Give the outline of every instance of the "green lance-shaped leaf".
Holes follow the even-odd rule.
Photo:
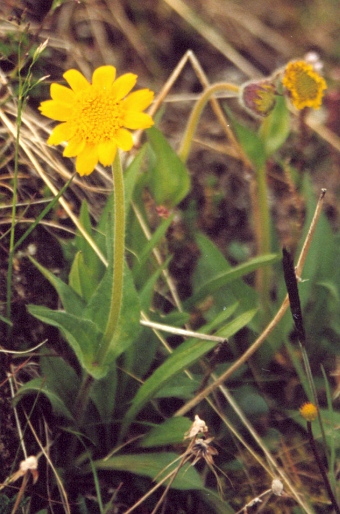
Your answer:
[[[157,128],[153,127],[147,130],[147,134],[149,139],[151,148],[154,154],[154,161],[149,174],[149,181],[148,186],[155,200],[158,205],[163,205],[170,208],[177,205],[188,193],[190,189],[190,177],[187,168],[162,134]]]
[[[190,429],[192,422],[189,418],[183,417],[174,417],[167,420],[159,425],[155,425],[141,441],[140,446],[144,448],[150,448],[160,446],[164,446],[172,444],[179,444],[183,443],[184,434]]]
[[[201,287],[185,304],[186,308],[189,308],[205,298],[220,288],[233,281],[250,273],[263,266],[273,264],[279,260],[279,256],[276,254],[269,254],[250,259],[248,262],[241,264],[221,273],[216,278],[212,279]]]
[[[290,124],[291,118],[284,95],[280,96],[277,96],[275,107],[268,117],[264,118],[259,129],[259,135],[264,145],[266,157],[268,158],[282,146],[286,140],[290,132]]]
[[[63,400],[57,393],[56,391],[50,390],[44,378],[36,378],[21,386],[14,400],[15,405],[23,396],[32,394],[36,395],[42,394],[47,397],[51,404],[54,413],[67,419],[73,421],[73,416]]]
[[[123,471],[139,475],[146,476],[159,482],[178,467],[179,459],[179,455],[173,453],[158,452],[156,453],[149,453],[116,455],[108,459],[99,460],[94,462],[96,469]],[[172,488],[182,490],[199,490],[204,489],[202,481],[195,468],[188,463],[182,467],[175,479],[171,485]]]
[[[107,367],[98,367],[96,360],[97,351],[102,339],[103,334],[94,322],[88,319],[78,317],[63,311],[54,311],[42,306],[28,305],[28,311],[37,318],[48,324],[59,328],[62,333],[74,351],[78,359],[80,364],[89,374],[98,379],[104,376],[107,371]]]
[[[59,296],[65,311],[76,316],[81,316],[84,310],[85,306],[85,302],[74,289],[61,280],[35,260],[31,257],[29,257],[31,261],[44,276],[51,284],[56,290]]]
[[[140,318],[140,304],[138,295],[134,286],[130,270],[125,263],[124,271],[122,301],[118,322],[107,350],[107,355],[105,359],[105,365],[110,363],[127,349],[131,345],[138,335],[140,328],[139,320]],[[91,319],[99,327],[105,327],[109,316],[110,298],[112,287],[112,266],[110,263],[101,282],[88,304],[83,313],[84,318]]]

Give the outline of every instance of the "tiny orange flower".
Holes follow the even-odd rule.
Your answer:
[[[132,147],[133,143],[132,133],[127,130],[144,129],[151,127],[153,123],[151,116],[143,112],[151,103],[153,99],[153,92],[145,89],[130,93],[136,82],[138,76],[131,73],[127,73],[116,79],[116,69],[112,66],[101,66],[94,71],[91,84],[79,71],[73,69],[66,71],[63,76],[71,89],[56,83],[51,84],[50,93],[52,99],[42,102],[39,108],[42,114],[61,123],[54,128],[47,142],[51,145],[57,145],[63,142],[68,142],[63,154],[67,157],[76,157],[76,170],[81,175],[89,175],[93,170],[99,161],[103,166],[111,166],[118,148],[128,152]]]
[[[282,82],[283,86],[288,90],[291,101],[296,108],[300,110],[307,107],[318,109],[321,105],[324,90],[327,89],[327,84],[323,77],[314,70],[313,65],[303,61],[293,61],[288,63],[284,71]]]
[[[317,417],[318,413],[318,409],[317,408],[314,404],[310,402],[307,402],[302,405],[300,409],[300,413],[305,420],[310,422],[314,421]]]

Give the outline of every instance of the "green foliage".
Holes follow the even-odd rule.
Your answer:
[[[288,137],[290,130],[290,116],[286,101],[283,95],[277,97],[275,107],[269,116],[265,118],[261,124],[259,131],[259,135],[264,144],[264,148],[266,157],[270,156],[280,149]]]
[[[99,259],[93,248],[89,245],[88,241],[78,233],[76,236],[74,243],[78,251],[75,256],[73,261],[69,276],[69,285],[86,303],[89,301],[98,285],[99,281],[103,277],[105,269],[103,264]],[[80,222],[82,226],[91,237],[94,237],[89,213],[87,203],[83,201],[80,212]]]
[[[181,344],[153,374],[147,379],[139,390],[134,399],[130,408],[126,414],[122,430],[123,434],[129,424],[143,407],[147,401],[151,399],[164,385],[186,368],[191,366],[200,358],[216,346],[216,342],[197,340],[189,340]],[[227,338],[231,336],[250,322],[256,311],[254,310],[247,313],[245,313],[235,320],[218,331],[219,335]]]
[[[218,274],[213,278],[201,285],[195,293],[190,298],[186,303],[186,308],[190,308],[197,303],[203,300],[209,295],[214,293],[231,282],[246,275],[263,266],[272,264],[279,261],[279,255],[272,254],[254,258],[245,263],[241,264],[237,266],[231,267],[228,270]],[[227,267],[228,266],[227,261],[225,261]]]
[[[163,423],[159,425],[155,425],[141,441],[140,446],[143,448],[162,446],[172,444],[179,444],[183,442],[184,434],[189,430],[191,423],[189,419],[184,417],[175,417],[167,420]]]
[[[16,499],[14,496],[14,498],[10,498],[4,494],[0,494],[0,514],[9,514],[11,513],[15,503]],[[20,504],[20,508],[25,508],[25,504],[26,506],[29,501],[29,498],[23,498]]]
[[[151,192],[157,204],[172,207],[178,204],[188,193],[190,189],[190,178],[186,167],[159,130],[154,127],[147,130],[150,145],[153,152],[153,163],[149,172],[149,180],[148,184]]]
[[[248,160],[247,165],[251,183],[256,255],[247,258],[238,240],[223,242],[233,248],[234,263],[230,263],[221,249],[200,228],[192,209],[182,202],[190,193],[191,181],[188,169],[160,131],[153,127],[147,131],[147,141],[124,172],[124,195],[120,204],[116,201],[117,183],[114,179],[114,194],[108,196],[98,221],[93,221],[91,205],[83,200],[79,215],[79,229],[69,246],[69,277],[64,281],[30,256],[31,261],[57,292],[60,308],[53,310],[43,305],[27,305],[28,312],[37,319],[58,329],[67,349],[61,355],[55,348],[39,350],[39,374],[22,385],[14,400],[16,407],[29,396],[34,398],[33,414],[42,397],[50,403],[53,415],[58,422],[58,435],[52,445],[53,463],[67,485],[67,480],[94,485],[100,512],[108,511],[114,503],[113,498],[103,507],[100,476],[107,474],[123,484],[126,474],[148,478],[159,484],[177,470],[183,455],[188,457],[170,487],[182,491],[195,491],[206,501],[208,512],[233,512],[232,503],[223,501],[205,485],[205,477],[220,480],[219,464],[224,470],[231,469],[245,429],[254,434],[247,419],[259,424],[276,453],[281,429],[269,427],[271,403],[279,410],[279,401],[272,395],[270,383],[277,384],[276,368],[279,351],[286,345],[303,388],[305,384],[304,370],[292,348],[295,333],[292,317],[287,314],[250,361],[239,361],[267,324],[265,298],[269,304],[269,315],[276,313],[287,291],[281,268],[281,247],[269,229],[275,231],[267,200],[266,166],[270,160],[280,166],[282,149],[290,134],[290,114],[283,94],[258,131],[232,117],[232,123],[238,141]],[[321,215],[315,232],[299,287],[311,361],[322,361],[324,353],[337,356],[340,348],[340,325],[338,311],[340,292],[340,273],[336,261],[340,248],[340,237],[335,237],[326,216]],[[180,218],[185,236],[175,241],[185,249],[188,238],[199,254],[190,278],[190,290],[184,300],[177,297],[169,268],[175,259],[169,248],[169,234]],[[233,398],[241,412],[236,415],[223,386],[198,407],[210,430],[183,439],[192,426],[195,410],[188,417],[175,415],[178,409],[238,363],[231,389]],[[332,470],[340,450],[340,440],[334,427],[340,423],[337,413],[331,410],[331,394],[328,389],[329,410],[321,410],[327,446],[332,450]],[[305,220],[299,247],[307,235],[316,204],[313,188],[309,177],[297,180],[297,172],[291,176],[305,204]],[[117,244],[120,235],[125,241],[126,254],[122,270],[122,295],[116,294]],[[117,223],[116,207],[125,205],[121,234],[113,231]],[[207,334],[203,339],[176,330],[195,325],[197,319],[197,334]],[[117,295],[118,318],[112,333],[108,329]],[[79,494],[79,511],[90,512],[83,494]],[[236,444],[227,430],[224,415],[235,429],[233,436],[240,439]],[[284,413],[303,427],[306,423],[289,410]],[[227,355],[219,360],[220,346],[215,337],[219,337]],[[37,219],[37,224],[55,204],[55,199]],[[141,319],[156,323],[154,329],[141,325]],[[321,427],[315,423],[314,435],[321,441]],[[159,206],[164,207],[165,219],[155,215]],[[257,455],[255,461],[261,462],[267,450]],[[214,435],[220,448],[219,457],[213,442]],[[209,178],[218,189],[218,181],[213,174]],[[25,95],[32,88],[28,80]],[[29,228],[19,243],[31,233]],[[199,459],[201,468],[192,466]]]
[[[232,118],[234,129],[237,137],[242,147],[250,161],[256,169],[261,169],[264,165],[267,157],[266,153],[265,144],[262,138],[254,131],[245,125],[241,124],[234,118]]]
[[[158,482],[163,480],[167,475],[175,470],[178,465],[178,454],[171,452],[159,452],[155,453],[150,453],[130,454],[113,456],[108,459],[95,461],[96,469],[120,471],[124,471],[134,473],[154,479]],[[190,465],[185,465],[180,471],[172,484],[173,488],[181,490],[200,490],[204,489],[201,479],[195,468]]]
[[[197,362],[216,347],[216,342],[192,338],[180,344],[153,369],[159,342],[149,329],[139,327],[140,308],[146,313],[150,313],[155,289],[170,261],[170,256],[159,266],[153,255],[154,249],[164,243],[166,232],[173,222],[173,215],[161,221],[148,240],[141,234],[131,238],[131,258],[134,262],[132,269],[125,265],[123,295],[119,321],[109,346],[109,350],[103,366],[98,366],[96,359],[108,318],[114,261],[112,251],[113,243],[112,220],[113,200],[110,196],[97,225],[93,227],[87,204],[83,203],[80,214],[80,222],[90,239],[78,232],[74,240],[74,253],[67,284],[33,259],[30,259],[57,291],[62,304],[63,310],[52,310],[43,306],[29,305],[29,312],[39,319],[58,328],[72,349],[83,371],[80,375],[66,362],[43,352],[41,356],[41,378],[35,378],[21,388],[17,401],[29,394],[43,395],[50,401],[54,414],[72,424],[74,420],[74,400],[88,372],[95,380],[91,389],[81,430],[93,443],[102,444],[100,455],[122,440],[139,415],[147,420],[153,409],[152,405],[165,398],[190,399],[202,380],[202,374],[197,371]],[[151,317],[163,323],[180,326],[188,320],[190,311],[209,296],[213,298],[212,308],[206,314],[207,322],[199,331],[207,333],[214,331],[223,338],[229,338],[251,323],[256,313],[256,292],[244,282],[243,278],[261,267],[276,263],[278,258],[275,254],[257,257],[237,266],[231,266],[211,241],[198,232],[195,238],[201,252],[193,280],[193,294],[184,304],[186,310],[182,313],[174,311],[168,315],[153,313]],[[191,424],[190,419],[181,417],[166,420],[162,425],[152,425],[135,448],[149,448],[153,453],[135,453],[131,455],[121,452],[107,459],[95,460],[95,468],[130,472],[154,478],[177,456],[173,453],[153,452],[158,447],[180,443]],[[150,182],[140,172],[147,154],[145,146],[130,165],[125,175],[126,220],[131,228],[127,236],[127,241],[136,228],[136,216],[129,206],[133,197],[143,213],[143,207],[139,199],[141,188],[148,187],[152,192],[156,179]],[[195,468],[188,466],[181,470],[172,488],[205,490]],[[177,185],[165,201],[158,191],[156,201],[176,203],[187,194],[189,182],[184,167],[176,161],[179,189]],[[153,150],[162,163],[169,159],[174,150],[165,147],[163,138],[153,128],[150,138]],[[95,243],[109,262],[106,268],[94,248]],[[112,433],[109,427],[119,416],[120,428]],[[100,441],[96,426],[104,428],[104,438]],[[183,372],[191,368],[195,371],[190,378]],[[139,387],[138,383],[145,375],[149,375]]]
[[[112,271],[113,267],[112,254],[109,252],[109,264],[102,277],[102,263],[89,244],[79,237],[76,241],[80,249],[76,255],[70,272],[69,285],[67,285],[37,264],[38,267],[57,290],[63,303],[64,311],[54,311],[42,306],[28,306],[29,312],[39,319],[59,328],[75,353],[82,367],[96,379],[103,378],[109,369],[109,364],[128,348],[138,333],[140,308],[137,294],[135,290],[129,268],[125,266],[124,279],[124,286],[121,313],[117,328],[111,340],[107,357],[104,366],[98,366],[97,357],[99,347],[103,338],[103,329],[108,321],[112,283]],[[82,219],[91,236],[92,230],[85,206],[82,211]],[[107,232],[109,242],[112,237],[110,226],[110,218],[108,218]],[[92,277],[90,272],[92,268],[94,272]]]

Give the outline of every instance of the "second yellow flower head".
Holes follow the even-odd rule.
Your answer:
[[[327,89],[327,85],[323,77],[313,69],[312,65],[304,61],[290,61],[287,65],[284,71],[282,83],[289,93],[292,102],[295,107],[300,110],[306,107],[317,109],[321,106],[324,90]]]

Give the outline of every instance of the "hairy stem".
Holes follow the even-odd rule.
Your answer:
[[[207,87],[195,105],[192,111],[189,119],[187,125],[178,154],[184,163],[188,158],[193,138],[201,115],[203,110],[210,99],[217,93],[226,91],[231,93],[231,96],[237,96],[240,88],[236,85],[229,83],[217,83],[213,85],[208,87]]]
[[[123,290],[124,262],[125,242],[125,205],[124,188],[123,173],[118,152],[112,166],[112,170],[114,186],[114,227],[113,250],[113,277],[111,294],[109,315],[103,338],[102,343],[97,355],[97,360],[99,367],[103,364],[107,355],[112,337],[116,329],[119,319],[121,309]]]
[[[255,229],[257,245],[257,251],[258,255],[262,255],[270,253],[271,246],[270,241],[270,217],[267,193],[266,169],[265,164],[256,171],[256,198],[257,208],[254,214]],[[264,319],[268,322],[270,310],[270,267],[266,266],[258,270],[256,274],[256,287],[259,294],[262,310],[264,314]]]

